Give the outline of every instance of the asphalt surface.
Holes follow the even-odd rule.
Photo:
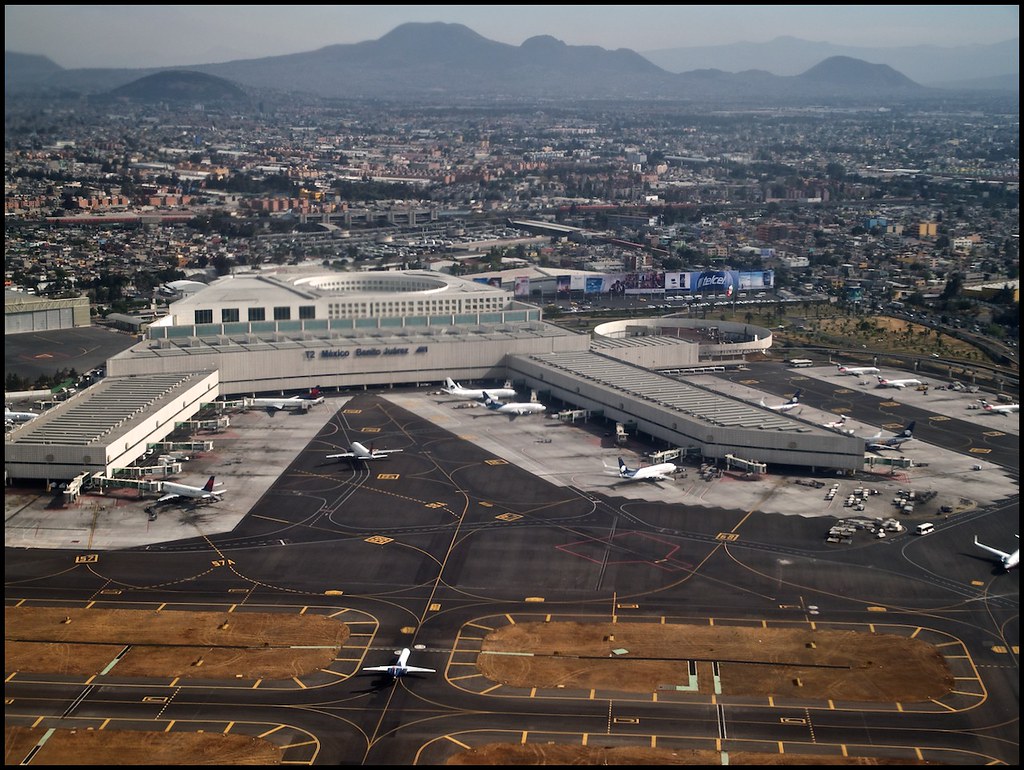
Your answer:
[[[727,750],[845,753],[961,764],[1018,763],[1019,573],[1001,574],[972,538],[1012,550],[1019,516],[1018,415],[1003,418],[966,409],[977,394],[883,392],[823,369],[788,370],[766,364],[717,379],[723,389],[760,398],[805,389],[801,418],[815,420],[849,409],[859,436],[917,419],[916,439],[902,451],[920,465],[897,473],[812,479],[775,473],[752,481],[730,473],[703,478],[694,464],[668,484],[623,484],[604,468],[621,455],[632,465],[656,448],[636,437],[616,448],[607,425],[531,416],[510,420],[435,394],[389,391],[330,400],[306,414],[239,413],[226,433],[212,436],[214,451],[186,463],[185,481],[199,483],[214,472],[229,490],[223,502],[208,506],[163,508],[151,522],[145,501],[108,495],[64,507],[61,500],[7,496],[6,602],[325,613],[349,623],[354,634],[331,669],[299,681],[186,683],[121,681],[112,675],[90,683],[16,674],[5,682],[7,724],[131,725],[146,729],[232,730],[266,735],[288,747],[285,760],[332,764],[439,764],[461,747],[496,741],[687,747],[722,745]],[[624,693],[518,690],[476,676],[474,658],[488,629],[529,620],[609,620],[621,622],[683,622],[827,628],[905,634],[936,643],[958,679],[956,691],[939,703],[871,704],[696,695],[667,688],[645,697]],[[901,522],[934,521],[935,533],[874,538],[863,531],[845,546],[824,542],[836,517],[854,515],[840,503],[854,486],[878,487],[862,516],[896,516],[890,502],[895,488],[936,492],[930,502]],[[392,682],[357,673],[360,666],[389,663],[394,649],[414,647],[413,662],[440,672]],[[368,464],[324,459],[354,441],[402,452]],[[843,491],[830,504],[819,489],[797,481],[840,482]]]

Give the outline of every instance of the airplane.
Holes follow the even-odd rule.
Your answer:
[[[760,406],[775,411],[786,412],[798,406],[801,389],[798,388],[791,398],[786,402],[780,405],[770,406],[766,404],[763,397],[760,402]]]
[[[454,382],[450,377],[446,379],[446,383],[442,390],[445,394],[464,398],[478,400],[484,398],[485,392],[483,389],[464,388],[461,384]],[[485,391],[494,398],[515,398],[516,392],[512,387],[490,389]]]
[[[350,458],[354,460],[368,460],[385,459],[391,454],[404,451],[400,449],[382,450],[375,450],[372,446],[369,448],[358,442],[352,442],[351,447],[351,451],[340,453],[327,455],[325,459],[333,459]]]
[[[852,429],[846,428],[845,426],[849,417],[844,414],[837,420],[823,424],[824,427],[836,430],[842,433],[849,434],[853,433]]]
[[[839,374],[844,375],[853,375],[858,376],[871,374],[878,375],[881,371],[876,367],[850,367],[839,364],[837,364]]]
[[[215,488],[215,476],[211,475],[205,485],[201,487],[172,482],[162,482],[161,491],[165,494],[157,500],[158,503],[178,499],[193,499],[208,500],[214,502],[220,501],[227,489],[222,488]]]
[[[491,397],[490,391],[484,391],[483,396],[483,404],[490,410],[502,414],[508,414],[510,421],[519,416],[529,414],[541,413],[546,411],[546,406],[536,402],[513,402],[503,403]]]
[[[628,468],[622,457],[618,457],[618,476],[625,481],[668,481],[672,480],[671,474],[675,473],[678,469],[674,463],[662,463],[634,468]]]
[[[883,450],[892,449],[896,450],[900,449],[903,444],[913,438],[913,430],[917,421],[910,421],[901,431],[888,438],[881,438],[882,430],[873,436],[865,439],[865,451],[872,451],[877,453]]]
[[[879,388],[890,388],[903,389],[909,386],[919,386],[923,384],[922,380],[912,378],[904,379],[888,379],[878,376],[877,379]]]
[[[1019,403],[1000,404],[996,405],[988,403],[985,399],[980,399],[980,403],[984,412],[999,414],[1006,414],[1019,412]]]
[[[974,538],[974,544],[998,557],[1004,572],[1019,567],[1019,548],[1014,550],[1012,553],[1007,553],[979,542],[976,535]],[[1019,533],[1015,536],[1019,539]]]
[[[435,669],[430,668],[418,667],[409,665],[408,662],[411,652],[409,648],[403,648],[399,654],[397,661],[391,665],[364,667],[361,671],[368,672],[385,672],[396,679],[410,673],[436,673]]]
[[[305,412],[312,406],[323,403],[324,398],[319,388],[315,386],[306,393],[288,397],[262,397],[244,398],[245,406],[264,408],[272,414],[281,410],[299,410]]]
[[[14,411],[5,405],[5,424],[9,424],[27,422],[32,420],[39,416],[39,414],[34,412]]]

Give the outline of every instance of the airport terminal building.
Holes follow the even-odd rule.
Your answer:
[[[283,272],[274,274],[244,273],[226,277],[172,304],[168,316],[151,325],[140,342],[107,360],[107,379],[58,406],[48,422],[60,421],[69,432],[77,430],[73,405],[89,397],[92,390],[120,380],[140,382],[150,378],[198,378],[210,398],[235,398],[255,394],[282,394],[319,387],[327,393],[378,388],[433,386],[449,378],[467,382],[511,379],[518,389],[536,391],[541,400],[557,399],[565,409],[579,409],[636,425],[638,430],[696,456],[717,460],[733,458],[761,467],[776,464],[855,471],[864,465],[863,441],[681,381],[668,373],[743,362],[745,356],[770,349],[771,331],[747,324],[665,317],[610,322],[583,334],[544,322],[542,309],[497,286],[427,271],[343,273]],[[5,466],[8,478],[66,478],[71,464],[56,461],[55,453],[34,449],[37,420],[16,429],[17,441],[6,441]],[[146,443],[164,440],[174,424],[155,419],[147,436],[132,435],[133,454]],[[116,406],[109,413],[110,426],[124,424]],[[56,437],[52,427],[44,439],[51,447]],[[192,385],[177,386],[192,395]],[[89,428],[102,434],[103,425]]]

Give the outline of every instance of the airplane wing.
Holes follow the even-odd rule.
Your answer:
[[[1003,559],[1009,559],[1010,554],[979,542],[975,535],[974,544],[978,547]]]
[[[157,499],[157,503],[165,502],[181,498],[182,496],[176,493],[169,493]]]
[[[404,671],[408,673],[436,673],[436,669],[408,665],[404,667]]]
[[[346,452],[342,453],[332,454],[326,456],[326,459],[330,459],[351,458],[360,456],[353,452]]]
[[[361,670],[365,672],[388,672],[393,667],[388,665],[381,666],[377,666],[363,667]]]

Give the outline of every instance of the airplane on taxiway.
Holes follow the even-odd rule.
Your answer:
[[[445,394],[455,396],[462,398],[479,400],[483,398],[485,393],[485,389],[477,389],[467,388],[449,378],[446,378],[446,385],[441,389]],[[502,387],[504,388],[487,389],[486,392],[493,398],[499,399],[504,398],[512,398],[516,396],[516,390],[510,387]]]
[[[619,457],[617,474],[624,481],[630,482],[637,481],[673,481],[671,474],[678,472],[678,467],[672,463],[662,463],[634,468],[629,468],[621,456]]]
[[[157,503],[180,499],[196,499],[214,502],[220,501],[227,489],[215,487],[215,476],[211,475],[205,485],[198,487],[175,482],[162,482],[161,489],[163,496],[158,499]]]
[[[787,401],[781,404],[772,406],[766,404],[763,397],[760,402],[760,406],[774,411],[785,412],[791,410],[799,405],[799,398],[801,394],[801,389],[797,389],[791,398]]]
[[[519,416],[524,415],[542,413],[546,411],[546,406],[535,401],[525,402],[510,402],[504,403],[497,400],[490,395],[490,391],[483,391],[483,402],[487,409],[494,412],[507,415],[511,421]]]
[[[1001,565],[1004,571],[1015,569],[1019,566],[1019,548],[1010,553],[1005,552],[990,546],[988,546],[979,542],[976,535],[974,538],[974,544],[978,547],[998,557]],[[1019,534],[1015,535],[1019,540]]]
[[[394,664],[379,666],[364,667],[361,671],[368,672],[381,672],[386,673],[396,679],[410,673],[436,673],[436,669],[413,666],[408,663],[411,653],[410,648],[403,648],[398,654],[397,660]]]
[[[881,371],[876,367],[867,366],[865,367],[850,367],[839,364],[837,364],[839,374],[844,375],[851,375],[858,376],[871,374],[878,375]]]
[[[912,378],[900,379],[889,379],[878,376],[877,379],[879,388],[890,388],[903,389],[909,386],[920,386],[924,384],[921,380]]]
[[[352,442],[351,447],[351,451],[340,453],[327,455],[325,459],[336,459],[349,458],[355,460],[361,460],[365,461],[370,460],[385,459],[391,454],[404,451],[400,449],[380,450],[374,449],[372,445],[368,448],[364,445],[358,442]]]

